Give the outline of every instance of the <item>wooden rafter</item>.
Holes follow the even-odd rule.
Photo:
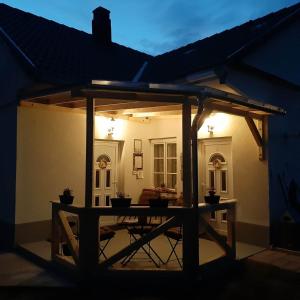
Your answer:
[[[249,110],[244,109],[235,107],[227,106],[229,105],[224,105],[216,103],[210,103],[206,105],[206,107],[212,109],[210,110],[214,110],[222,112],[229,114],[245,117],[248,117],[261,120],[263,119],[263,116],[249,111]]]
[[[256,125],[251,117],[247,116],[245,116],[245,119],[250,130],[259,149],[259,158],[260,160],[264,160],[265,158],[265,150],[263,138],[259,132],[259,131]]]

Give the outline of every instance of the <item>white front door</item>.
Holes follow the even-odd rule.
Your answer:
[[[200,177],[201,197],[204,202],[204,195],[208,195],[209,189],[215,189],[216,195],[220,195],[220,199],[224,200],[233,198],[233,187],[232,164],[231,138],[214,138],[200,141],[200,157],[199,161],[200,165]],[[217,231],[221,234],[226,235],[227,229],[227,218],[226,211],[218,211],[211,214],[210,218],[210,222]]]
[[[118,157],[118,143],[109,141],[96,141],[94,147],[94,201],[93,205],[97,207],[98,206],[107,206],[111,205],[109,199],[116,196],[117,183]]]

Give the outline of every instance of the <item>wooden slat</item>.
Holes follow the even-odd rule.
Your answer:
[[[55,257],[59,252],[60,233],[59,226],[58,213],[59,209],[56,205],[52,205],[52,219],[51,242],[51,259],[53,260]]]
[[[236,255],[236,208],[235,206],[230,209],[227,210],[227,242],[229,246],[230,246],[232,251],[232,256],[233,254],[235,259]]]
[[[199,217],[199,223],[204,229],[211,238],[224,250],[227,256],[231,258],[235,258],[235,252],[229,246],[226,242],[214,229],[211,225],[210,226],[200,214]]]
[[[156,228],[152,231],[136,241],[132,243],[115,254],[106,260],[100,263],[99,265],[100,269],[104,269],[112,265],[117,262],[121,259],[129,255],[134,251],[138,249],[152,240],[163,233],[170,228],[180,224],[183,221],[178,217],[172,217]]]
[[[77,266],[79,263],[78,248],[78,244],[73,233],[71,228],[68,222],[66,215],[64,211],[60,210],[58,213],[58,219],[61,225],[61,228],[63,233],[65,237],[72,256]]]

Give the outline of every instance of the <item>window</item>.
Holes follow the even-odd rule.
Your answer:
[[[153,183],[155,187],[160,187],[163,183],[168,188],[176,189],[177,180],[177,145],[175,141],[167,140],[161,140],[153,142]]]

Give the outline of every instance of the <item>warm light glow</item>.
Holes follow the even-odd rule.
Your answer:
[[[103,117],[104,116],[96,116],[95,119],[95,134],[96,138],[104,139],[109,138],[118,139],[122,139],[123,134],[124,122],[123,120],[119,119]]]
[[[215,133],[219,133],[225,130],[228,125],[229,121],[228,115],[224,113],[212,113],[204,122],[204,123],[201,128],[203,132],[206,131],[206,132]]]

